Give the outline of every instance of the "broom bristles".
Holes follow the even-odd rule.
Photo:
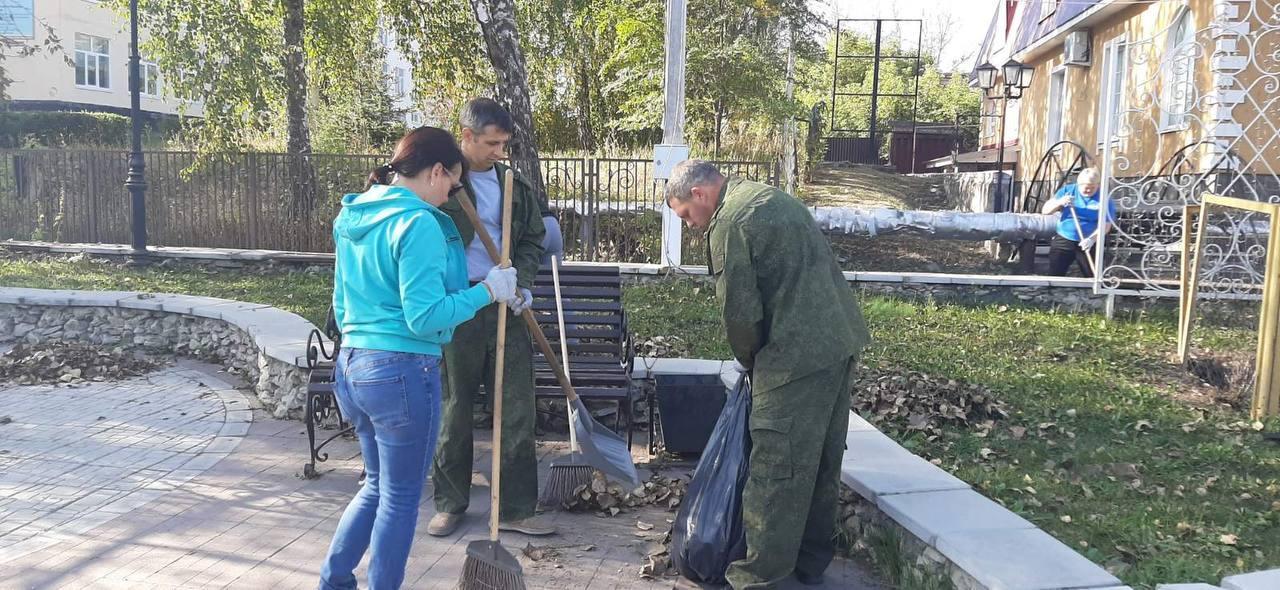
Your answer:
[[[457,590],[526,590],[522,569],[517,560],[498,543],[485,540],[469,543],[461,577]]]
[[[538,501],[539,506],[543,508],[560,508],[565,501],[569,500],[579,486],[591,483],[595,469],[590,465],[579,462],[575,456],[570,456],[566,462],[554,462],[550,467],[545,485]]]

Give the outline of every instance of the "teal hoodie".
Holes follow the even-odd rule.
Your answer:
[[[456,226],[448,216],[404,187],[375,185],[363,193],[346,195],[342,201],[343,207],[332,226],[336,257],[333,301],[334,313],[345,347],[439,355],[443,344],[450,342],[454,327],[468,320],[491,302],[488,288],[479,284],[469,287],[464,248]]]

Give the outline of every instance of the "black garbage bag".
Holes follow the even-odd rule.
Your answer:
[[[671,552],[673,563],[681,575],[696,582],[711,584],[724,584],[726,571],[730,563],[746,556],[746,542],[742,519],[742,494],[748,474],[748,459],[751,447],[748,424],[751,402],[751,386],[749,378],[744,375],[728,398],[699,461],[673,527]]]

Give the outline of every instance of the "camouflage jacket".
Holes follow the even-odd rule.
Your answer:
[[[532,288],[540,265],[543,252],[542,241],[546,231],[542,219],[545,207],[535,193],[532,187],[520,174],[516,172],[514,186],[514,200],[512,204],[511,253],[512,266],[517,269],[518,285],[523,288]],[[465,246],[469,246],[476,235],[474,227],[455,197],[451,196],[440,208],[454,221]],[[495,166],[501,188],[505,174],[510,167],[499,162]],[[475,199],[469,180],[464,177],[463,183],[473,204]]]
[[[753,384],[758,391],[774,389],[859,354],[870,338],[858,304],[835,259],[829,243],[803,202],[771,186],[735,178],[727,179],[708,229],[708,259],[729,343],[737,360],[753,372]]]

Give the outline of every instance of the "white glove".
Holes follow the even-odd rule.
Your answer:
[[[520,288],[516,292],[515,296],[507,301],[507,306],[513,313],[518,315],[523,314],[525,310],[530,309],[534,301],[530,289]]]
[[[739,361],[735,359],[732,363],[733,370],[740,374],[744,374],[749,372],[749,369],[742,365]]]
[[[512,268],[501,268],[495,265],[488,273],[486,277],[482,282],[488,289],[491,295],[491,301],[506,301],[511,299],[515,294],[517,286],[517,276],[516,269]]]
[[[1095,232],[1083,240],[1079,242],[1080,249],[1087,251],[1093,247],[1096,243],[1099,237],[1099,232]]]

